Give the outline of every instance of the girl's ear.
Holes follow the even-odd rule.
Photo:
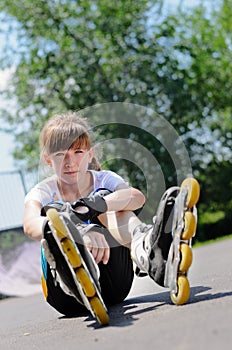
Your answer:
[[[92,160],[94,155],[94,150],[92,146],[89,151],[89,162],[90,164]]]
[[[51,159],[45,152],[44,155],[44,159],[46,163],[50,166],[52,166]]]

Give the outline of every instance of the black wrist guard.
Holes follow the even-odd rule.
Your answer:
[[[76,201],[71,205],[74,210],[76,210],[77,214],[80,219],[84,221],[89,220],[93,221],[92,220],[99,215],[106,212],[107,210],[107,205],[103,197],[99,196],[101,195],[95,195],[89,198],[82,198]],[[79,207],[85,207],[89,210],[85,213],[79,213],[78,210]]]

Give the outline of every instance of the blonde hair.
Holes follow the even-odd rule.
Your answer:
[[[84,147],[89,150],[93,145],[93,138],[91,130],[86,118],[83,117],[80,112],[74,111],[67,111],[69,112],[54,115],[50,118],[44,126],[41,132],[40,137],[40,144],[41,152],[49,155],[58,151],[70,149],[74,144],[78,147]],[[100,164],[95,155],[89,165],[89,169],[100,170],[101,168]]]

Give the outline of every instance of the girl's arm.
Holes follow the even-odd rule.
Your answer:
[[[110,211],[133,211],[140,208],[144,205],[145,201],[145,197],[141,191],[135,188],[129,186],[125,184],[121,184],[116,188],[115,192],[112,193],[104,197],[105,201],[107,205],[107,210]]]
[[[31,201],[26,202],[25,206],[23,223],[24,233],[32,239],[35,240],[41,240],[43,235],[43,228],[47,219],[46,217],[41,216],[41,204],[38,202],[33,200],[29,200]]]
[[[25,205],[24,219],[23,222],[24,233],[32,239],[39,241],[43,238],[43,228],[47,220],[46,216],[40,216],[41,210],[41,205],[39,202],[30,200]],[[107,264],[110,256],[110,249],[108,244],[103,234],[101,234],[98,232],[91,231],[90,233],[84,235],[83,238],[87,248],[91,251],[97,264],[101,261],[105,264]]]
[[[24,221],[24,233],[32,239],[37,240],[41,240],[43,237],[43,228],[47,220],[47,218],[40,215],[41,211],[41,204],[36,201],[30,200],[25,204]],[[105,264],[107,264],[110,255],[110,251],[109,246],[103,234],[101,234],[98,232],[91,231],[90,233],[84,235],[83,238],[87,248],[91,251],[94,258],[98,264],[101,260]]]

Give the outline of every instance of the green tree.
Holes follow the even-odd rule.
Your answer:
[[[14,156],[19,159],[28,159],[28,166],[33,167],[37,164],[38,145],[36,146],[35,141],[41,128],[48,116],[59,110],[70,109],[79,109],[99,103],[117,101],[129,102],[154,107],[159,114],[165,115],[169,108],[168,94],[171,77],[177,66],[177,58],[171,54],[172,50],[165,36],[175,35],[172,29],[169,34],[166,27],[159,27],[156,23],[161,15],[159,6],[162,1],[120,1],[111,4],[107,1],[82,1],[78,2],[36,1],[32,5],[30,1],[18,1],[10,4],[4,0],[1,6],[3,11],[17,20],[17,38],[19,51],[16,55],[8,45],[4,59],[4,64],[13,65],[12,57],[16,57],[17,61],[15,73],[11,82],[12,90],[7,89],[7,93],[17,97],[18,108],[13,116],[4,110],[4,116],[18,128],[15,133],[18,144]],[[146,148],[159,155],[160,146],[146,133],[142,134],[137,129],[137,133],[134,137],[144,144]],[[171,182],[175,181],[174,171],[166,165],[165,170]],[[126,128],[120,128],[120,135],[125,137]],[[131,169],[131,164],[127,164],[129,174],[136,174]],[[11,23],[12,19],[7,16],[6,23]],[[150,120],[146,124],[149,131]],[[112,127],[104,132],[112,132]],[[164,157],[163,152],[164,164],[168,164]],[[178,84],[183,85],[183,81]]]
[[[199,238],[202,240],[231,233],[231,183],[232,163],[231,159],[232,133],[232,71],[231,60],[232,56],[231,45],[231,31],[232,27],[230,19],[232,2],[227,0],[212,4],[210,13],[206,11],[204,7],[200,7],[184,19],[184,30],[180,34],[181,42],[184,50],[190,58],[191,64],[188,76],[186,89],[192,97],[193,107],[188,113],[200,112],[191,126],[193,132],[189,131],[188,147],[195,170],[201,184],[200,226],[201,228]]]

